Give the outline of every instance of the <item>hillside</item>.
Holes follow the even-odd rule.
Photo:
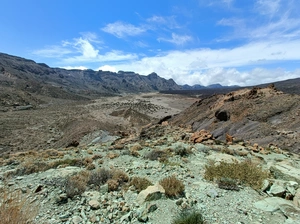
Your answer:
[[[288,149],[299,153],[300,143],[299,139],[300,128],[300,121],[299,117],[300,107],[300,96],[283,93],[275,88],[272,84],[269,88],[261,88],[243,89],[221,95],[214,95],[196,102],[190,107],[171,120],[172,124],[177,125],[190,125],[194,131],[203,129],[211,131],[213,135],[216,139],[225,140],[226,133],[233,136],[237,139],[249,140],[252,144],[257,143],[266,147],[270,144],[277,145],[284,149]]]
[[[165,90],[174,90],[182,88],[171,79],[169,80],[159,77],[155,72],[146,76],[142,76],[133,72],[128,72],[120,71],[117,73],[105,71],[81,70],[69,70],[58,68],[51,68],[45,64],[22,58],[6,54],[0,53],[0,75],[1,99],[0,106],[6,106],[15,104],[22,105],[35,104],[38,100],[36,97],[40,95],[46,97],[75,100],[83,100],[103,96],[107,96],[118,95],[126,93],[132,93],[149,92]]]

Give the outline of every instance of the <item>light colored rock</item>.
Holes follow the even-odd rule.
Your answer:
[[[161,198],[162,194],[166,193],[165,192],[164,188],[159,184],[158,183],[156,184],[148,187],[144,190],[139,193],[136,200],[138,204],[142,204],[146,201],[148,201],[157,200]]]
[[[298,188],[294,196],[293,200],[293,204],[298,207],[300,208],[300,188]]]
[[[90,200],[89,203],[90,207],[93,209],[99,209],[100,207],[100,203],[96,200],[92,199],[94,200]]]
[[[269,191],[267,191],[268,194],[272,196],[282,197],[283,195],[286,191],[286,189],[282,186],[279,184],[278,184],[275,182],[271,187]]]
[[[78,224],[83,223],[83,221],[81,217],[79,216],[73,216],[72,219],[72,223],[74,224]]]
[[[206,159],[214,161],[215,163],[222,162],[220,161],[228,163],[239,162],[239,160],[234,156],[226,154],[214,153],[206,157]]]
[[[270,169],[270,170],[276,179],[279,179],[289,181],[294,181],[300,184],[300,169],[295,168],[287,164],[283,163],[278,163],[276,164],[271,166]]]
[[[293,203],[290,201],[277,197],[268,197],[270,198],[265,198],[265,199],[254,203],[254,206],[258,209],[265,211],[272,212],[274,212],[279,209],[281,205],[286,205],[293,206]]]

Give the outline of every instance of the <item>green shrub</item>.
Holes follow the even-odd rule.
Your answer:
[[[215,164],[212,162],[205,166],[205,173],[204,178],[211,181],[215,180],[219,181],[223,178],[228,178],[234,180],[239,183],[247,185],[251,187],[256,190],[260,189],[264,180],[268,177],[268,172],[264,171],[259,167],[250,161],[246,160],[240,163],[236,162],[231,163],[223,162],[218,163],[220,164]]]
[[[160,181],[159,180],[159,184],[165,189],[165,192],[166,196],[171,197],[175,197],[179,196],[183,194],[185,189],[183,182],[179,180],[174,176],[170,176],[165,178]]]
[[[193,210],[194,211],[183,211],[173,220],[172,224],[204,224],[204,221],[202,216],[201,213],[198,212]]]

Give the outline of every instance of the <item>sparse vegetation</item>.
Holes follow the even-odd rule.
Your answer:
[[[140,177],[133,177],[130,182],[129,184],[130,186],[134,186],[137,191],[140,192],[145,189],[149,186],[153,185],[152,184],[151,181],[146,178]]]
[[[26,196],[28,195],[24,195],[19,191],[9,191],[5,189],[0,195],[1,195],[0,200],[0,223],[3,224],[24,224],[31,223],[37,214],[39,212],[35,203],[30,203]]]
[[[145,157],[148,159],[154,161],[154,160],[158,160],[163,161],[167,159],[167,153],[165,151],[159,150],[153,149],[155,150],[153,150]]]
[[[82,171],[78,173],[67,178],[65,185],[65,190],[68,197],[72,198],[77,195],[80,195],[86,190],[88,181],[90,176],[90,173],[86,171]]]
[[[100,186],[106,183],[108,179],[109,179],[113,176],[112,175],[111,171],[104,168],[101,168],[94,171],[92,171],[89,177],[88,184],[94,184],[96,186]]]
[[[215,164],[211,161],[205,168],[205,174],[204,178],[211,181],[216,179],[218,181],[222,179],[223,178],[227,178],[237,181],[235,182],[240,182],[242,184],[248,185],[254,189],[258,190],[261,186],[264,179],[268,178],[268,172],[264,171],[259,167],[255,164],[248,160],[239,163],[237,162],[230,163],[224,162],[220,162],[220,164]]]
[[[222,189],[231,190],[239,191],[240,189],[236,180],[229,178],[220,178],[222,179],[218,180],[218,187]]]
[[[202,216],[202,214],[197,211],[192,210],[192,211],[187,210],[183,210],[173,221],[172,224],[204,224],[204,220]]]
[[[183,194],[185,189],[183,182],[179,180],[173,175],[174,176],[167,177],[158,182],[165,190],[165,192],[166,196],[171,197],[177,197]]]

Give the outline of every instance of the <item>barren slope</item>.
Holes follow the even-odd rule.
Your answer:
[[[226,132],[238,139],[242,139],[250,141],[252,143],[258,143],[266,146],[269,144],[275,144],[283,148],[298,152],[300,148],[299,136],[300,126],[300,121],[299,117],[300,109],[300,96],[296,95],[285,94],[277,90],[272,87],[261,89],[257,88],[241,90],[224,95],[215,95],[205,99],[200,100],[184,111],[173,119],[172,123],[178,125],[191,125],[194,130],[206,129],[212,132],[215,138],[225,140]]]

